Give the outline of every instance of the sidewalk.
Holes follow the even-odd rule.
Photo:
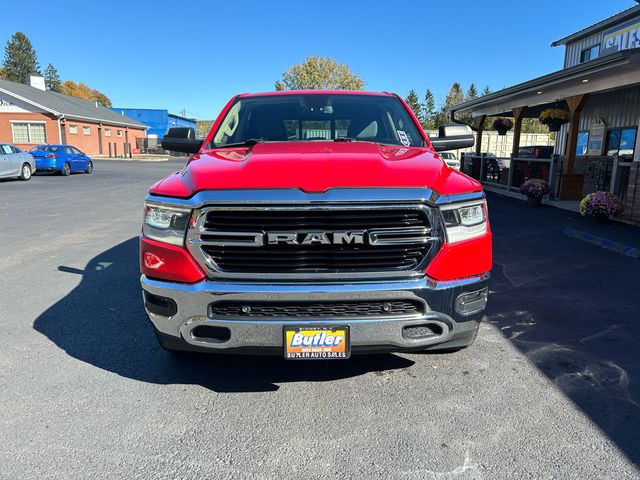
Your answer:
[[[125,157],[120,157],[96,156],[93,157],[94,160],[120,161],[135,161],[158,162],[163,162],[167,161],[171,159],[180,160],[183,158],[181,157],[171,157],[167,155],[162,155],[143,154],[139,155],[135,155],[131,158]]]
[[[614,242],[635,249],[640,249],[640,227],[614,221],[605,224],[597,223],[589,217],[583,217],[577,212],[567,210],[546,204],[536,208],[529,207],[526,202],[513,198],[491,192],[487,192],[488,203],[491,217],[491,204],[499,204],[500,211],[508,211],[509,216],[515,219],[521,224],[525,222],[535,224],[536,229],[545,229],[566,235],[565,230],[575,231],[587,234],[579,236],[595,236],[610,242]]]

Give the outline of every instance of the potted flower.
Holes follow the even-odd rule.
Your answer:
[[[569,118],[569,113],[562,109],[555,109],[547,109],[542,112],[539,117],[539,122],[547,126],[548,126],[550,132],[558,132],[561,126],[568,122]]]
[[[580,203],[580,213],[584,216],[591,216],[595,221],[602,222],[608,221],[610,216],[619,215],[623,210],[623,202],[616,196],[609,192],[598,191],[589,194],[582,199]]]
[[[493,123],[493,128],[498,131],[499,135],[505,136],[509,130],[513,128],[513,123],[510,119],[504,118],[497,118]]]
[[[527,196],[529,206],[539,206],[541,203],[542,197],[550,193],[550,189],[549,185],[545,180],[541,179],[528,179],[521,185],[520,189],[521,193]]]

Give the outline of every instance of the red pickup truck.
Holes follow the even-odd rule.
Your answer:
[[[480,183],[447,166],[436,152],[472,146],[474,136],[466,125],[441,126],[440,136],[429,140],[406,102],[395,94],[346,91],[286,91],[235,96],[223,109],[205,140],[196,139],[193,129],[172,128],[162,140],[164,149],[192,154],[185,167],[151,186],[147,197],[140,245],[141,279],[145,307],[161,345],[170,351],[201,351],[225,353],[274,353],[289,359],[345,359],[353,353],[460,349],[474,342],[487,300],[487,282],[492,263],[491,236],[485,199]]]

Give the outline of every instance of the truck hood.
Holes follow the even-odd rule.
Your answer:
[[[368,142],[274,142],[257,144],[251,147],[208,150],[192,157],[183,170],[174,173],[152,186],[149,193],[157,195],[186,198],[202,190],[221,189],[252,189],[297,188],[309,193],[321,193],[333,188],[352,188],[428,187],[443,195],[471,192],[482,190],[479,183],[463,174],[446,166],[440,156],[426,148],[386,146]]]

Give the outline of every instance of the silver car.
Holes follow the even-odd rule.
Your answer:
[[[30,154],[13,145],[7,144],[0,144],[0,178],[15,177],[25,181],[29,180],[36,169],[34,157]]]

